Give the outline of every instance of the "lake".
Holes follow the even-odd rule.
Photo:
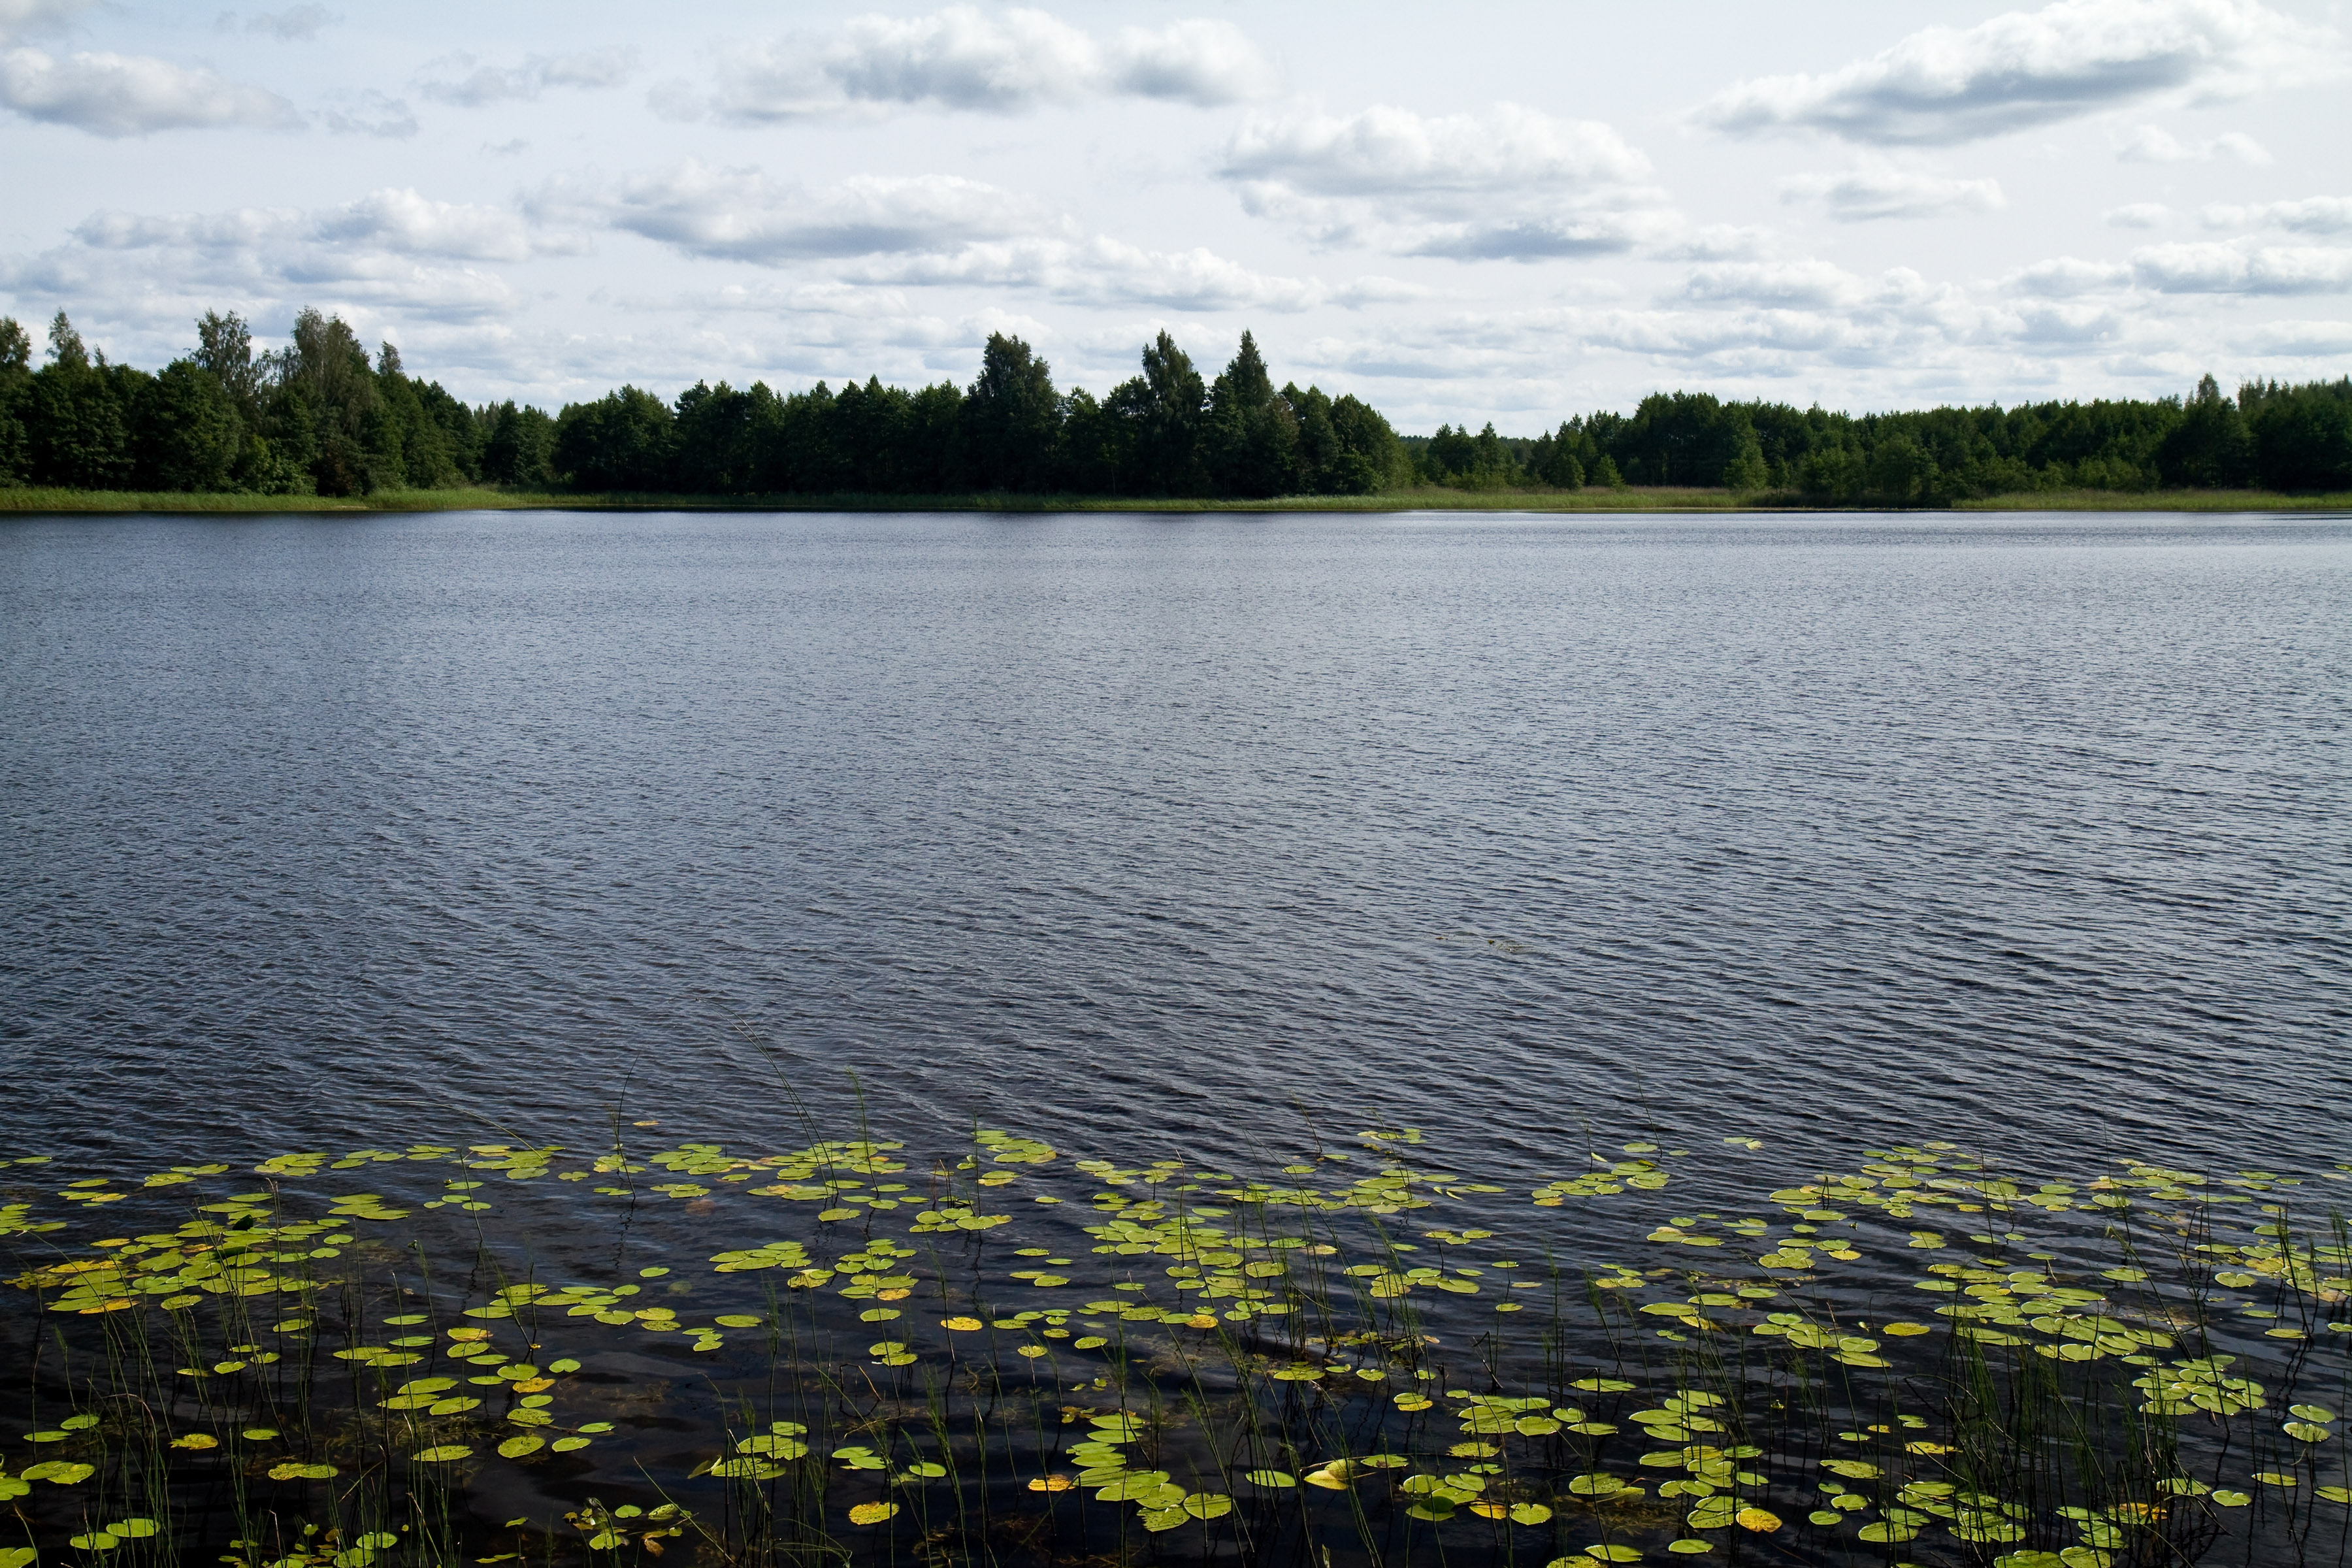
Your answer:
[[[1593,1563],[1717,1550],[1845,1568],[1918,1537],[1926,1562],[2301,1561],[2341,1537],[2345,1317],[2352,1019],[2352,520],[2160,516],[461,515],[0,521],[1,1234],[7,1270],[0,1499],[27,1494],[26,1539],[163,1563],[235,1549],[280,1564],[593,1560],[707,1531],[731,1561]]]
[[[2237,1164],[2343,1152],[2352,1005],[2352,524],[2341,520],[2069,515],[1636,518],[461,514],[385,518],[14,520],[0,524],[0,761],[7,819],[0,978],[11,1143],[94,1159],[363,1139],[424,1124],[571,1139],[621,1110],[711,1134],[763,1136],[861,1088],[871,1117],[899,1127],[992,1121],[1229,1158],[1296,1140],[1301,1118],[1380,1116],[1474,1139],[1501,1174],[1533,1173],[1573,1128],[1754,1135],[1801,1163],[1904,1135]]]

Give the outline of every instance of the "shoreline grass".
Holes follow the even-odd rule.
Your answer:
[[[1298,496],[1256,500],[966,493],[931,496],[854,493],[817,496],[709,496],[532,491],[473,487],[447,489],[402,489],[349,498],[181,492],[99,491],[33,488],[0,489],[0,515],[239,515],[404,513],[488,510],[659,512],[1218,512],[1375,514],[1410,511],[1577,513],[1806,513],[1943,510],[2312,514],[2352,511],[2352,492],[2302,494],[2260,491],[2051,491],[1963,500],[1947,509],[1816,503],[1786,492],[1743,493],[1717,489],[1673,487],[1590,488],[1580,491],[1465,490],[1431,487],[1366,496]]]

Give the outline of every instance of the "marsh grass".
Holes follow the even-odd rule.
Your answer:
[[[255,1568],[481,1563],[1601,1563],[1667,1558],[2119,1568],[2210,1561],[2341,1563],[2352,1501],[2342,1458],[2351,1237],[2339,1215],[2299,1223],[2303,1184],[2271,1172],[2217,1177],[2144,1164],[2033,1184],[1936,1143],[1874,1151],[1858,1171],[1802,1180],[1735,1212],[1711,1163],[1643,1142],[1578,1153],[1579,1170],[1517,1194],[1441,1165],[1411,1130],[1377,1130],[1255,1177],[1176,1160],[1073,1160],[1040,1142],[984,1129],[926,1162],[871,1132],[759,1156],[698,1142],[639,1153],[617,1121],[604,1151],[425,1144],[58,1182],[37,1156],[0,1170],[0,1220],[17,1289],[0,1327],[21,1377],[0,1426],[0,1565],[222,1562]]]
[[[818,496],[706,496],[625,492],[520,491],[489,487],[390,490],[343,498],[176,492],[100,491],[36,488],[0,488],[0,514],[91,514],[324,515],[464,511],[775,512],[1205,513],[1381,513],[1428,511],[1622,514],[1650,512],[1842,512],[1917,510],[1822,502],[1788,490],[1751,492],[1697,487],[1649,487],[1474,490],[1431,486],[1367,496],[1297,496],[1262,500],[966,493],[925,496],[856,492]],[[1956,510],[2000,511],[2101,511],[2176,513],[2352,513],[2352,494],[2182,490],[2139,492],[2068,490],[2031,492],[1956,501]]]

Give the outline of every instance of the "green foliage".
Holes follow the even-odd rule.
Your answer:
[[[992,332],[983,347],[982,371],[965,397],[964,416],[972,481],[982,489],[1032,493],[1051,488],[1055,453],[1063,411],[1050,377],[1050,366],[1023,341]]]
[[[2352,382],[2242,385],[2233,400],[2208,375],[2187,399],[2053,403],[1857,416],[1678,391],[1645,396],[1632,412],[1580,415],[1532,439],[1444,425],[1430,437],[1403,437],[1360,398],[1275,383],[1252,333],[1212,382],[1164,331],[1140,352],[1140,373],[1102,396],[1055,387],[1048,363],[1018,337],[991,334],[971,385],[886,386],[876,378],[794,393],[698,383],[672,403],[631,385],[550,415],[509,401],[472,409],[435,383],[407,375],[396,347],[382,344],[373,362],[345,321],[306,309],[283,350],[257,353],[240,317],[209,311],[196,322],[196,349],[153,376],[93,354],[63,311],[49,324],[49,363],[35,371],[29,334],[0,318],[0,485],[56,490],[357,498],[482,485],[626,496],[1122,498],[1138,501],[1368,496],[1435,485],[1483,496],[1634,487],[1845,506],[1947,507],[1997,496],[2135,495],[2162,487],[2216,494],[2252,486],[2308,493],[2352,489]]]
[[[0,317],[0,487],[21,485],[30,477],[31,460],[26,419],[29,410],[31,383],[29,334],[12,318]]]
[[[173,362],[154,379],[142,409],[137,433],[142,482],[162,490],[215,491],[234,489],[234,472],[243,447],[244,426],[232,395],[214,374],[189,358]]]
[[[1204,458],[1213,486],[1222,494],[1262,499],[1299,489],[1299,416],[1289,401],[1277,395],[1252,334],[1244,331],[1235,357],[1210,389]]]
[[[2352,488],[2352,376],[2332,384],[2319,383],[2293,387],[2257,384],[2241,388],[2239,401],[2254,437],[2259,481],[2267,487],[2289,490],[2328,490]]]
[[[32,375],[26,421],[34,482],[77,488],[115,488],[129,480],[131,466],[127,422],[121,397],[121,378],[110,375],[101,357],[95,364],[65,313],[60,310],[50,325],[51,363]]]

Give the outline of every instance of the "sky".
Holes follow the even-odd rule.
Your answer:
[[[1140,345],[1165,329],[1213,374],[1251,329],[1277,377],[1364,397],[1409,434],[1453,421],[1525,435],[1671,388],[1850,409],[2186,393],[2197,378],[2329,380],[2352,371],[2352,29],[2342,1],[2066,0],[2030,9],[1946,3],[1352,4],[1055,0],[1043,7],[404,1],[221,9],[199,0],[0,0],[0,308],[35,331],[60,309],[110,357],[152,368],[191,349],[202,310],[236,310],[274,341],[305,305],[337,313],[468,402],[518,398],[553,409],[630,382],[670,397],[697,381],[969,383],[991,331],[1026,338],[1066,384],[1101,392],[1135,373]]]

